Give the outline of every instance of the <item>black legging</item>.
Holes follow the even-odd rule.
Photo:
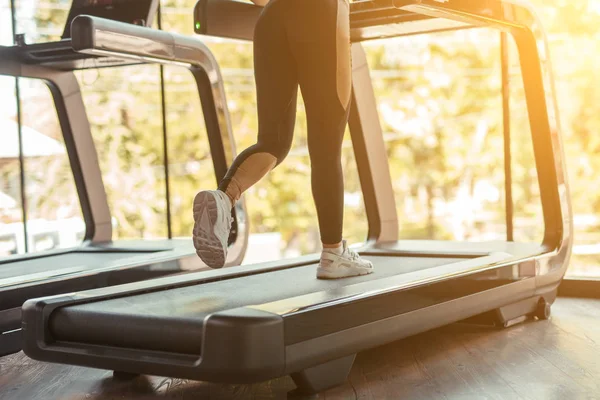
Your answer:
[[[291,148],[296,114],[298,84],[302,92],[306,110],[308,130],[308,143],[312,172],[312,190],[317,211],[322,242],[326,244],[336,244],[342,241],[344,183],[341,164],[341,152],[343,136],[347,122],[351,88],[351,62],[349,30],[349,5],[347,0],[272,0],[264,9],[257,23],[254,34],[254,61],[258,109],[258,142],[244,151],[235,160],[219,187],[234,200],[238,199],[242,192],[255,183],[270,170],[283,161]]]

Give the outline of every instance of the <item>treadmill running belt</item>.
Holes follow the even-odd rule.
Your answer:
[[[200,354],[204,318],[215,312],[250,305],[255,305],[320,291],[331,290],[351,284],[373,280],[462,261],[456,258],[438,258],[366,256],[374,262],[376,273],[369,275],[332,281],[316,280],[316,264],[214,282],[66,307],[58,309],[50,316],[49,326],[55,340],[62,341],[191,354]]]
[[[71,253],[61,254],[18,261],[11,263],[2,264],[0,267],[0,279],[23,276],[30,274],[44,272],[49,272],[55,270],[62,270],[68,268],[79,267],[82,269],[95,269],[110,262],[139,255],[139,253],[97,252],[91,254],[87,252],[73,252]]]

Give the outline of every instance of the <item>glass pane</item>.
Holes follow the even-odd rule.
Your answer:
[[[27,43],[46,42],[60,39],[65,25],[71,3],[70,1],[52,0],[45,0],[41,1],[31,0],[15,0],[16,12],[15,11],[17,33],[25,35]]]
[[[113,239],[136,238],[163,238],[167,236],[166,208],[166,191],[163,161],[163,132],[159,66],[150,65],[82,71],[77,74],[96,146],[109,204],[114,223]]]
[[[164,67],[166,115],[168,136],[171,221],[172,233],[174,237],[190,237],[193,226],[191,207],[193,198],[199,190],[216,188],[216,182],[202,109],[195,80],[190,72],[184,68]],[[193,8],[196,2],[192,0],[169,0],[161,3],[161,13],[162,29],[183,34],[193,35]]]
[[[368,224],[362,191],[360,183],[356,161],[349,132],[347,131],[343,142],[342,165],[344,172],[344,186],[345,190],[344,203],[344,219],[343,236],[350,243],[356,244],[362,243],[366,240],[368,233]]]
[[[564,141],[566,162],[572,199],[574,230],[574,245],[567,276],[576,277],[600,277],[600,190],[598,190],[600,179],[598,172],[600,165],[600,117],[597,106],[600,101],[600,88],[598,84],[598,66],[600,62],[600,45],[597,34],[597,28],[600,23],[600,2],[577,0],[570,2],[554,2],[548,4],[539,0],[534,0],[549,35],[550,48],[553,64],[562,130]]]
[[[162,29],[168,31],[176,32],[181,34],[190,35],[194,35],[193,18],[193,10],[196,4],[196,0],[167,0],[161,2],[161,15]],[[215,39],[208,37],[195,36],[202,40],[214,41]]]
[[[173,237],[190,237],[193,226],[193,221],[191,207],[194,196],[201,189],[215,189],[216,181],[202,109],[195,80],[190,72],[183,68],[168,67],[164,69],[166,110],[168,137],[168,149],[170,189],[171,223]]]
[[[499,51],[499,35],[496,30],[474,29],[462,31],[422,35],[365,43],[388,153],[399,218],[400,238],[471,241],[492,240],[506,240],[505,216],[503,154],[498,150],[503,147],[501,81]]]
[[[40,80],[20,79],[22,125],[21,129],[25,161],[24,165],[27,202],[27,221],[29,252],[41,251],[56,248],[74,247],[81,243],[85,233],[85,226],[72,172],[52,96],[46,85]]]
[[[600,87],[598,83],[598,66],[600,62],[600,45],[597,34],[600,23],[600,1],[577,0],[566,2],[548,2],[541,0],[531,0],[538,12],[548,36],[559,109],[572,204],[574,229],[574,244],[567,277],[600,277],[600,193],[599,188],[600,150],[600,116],[597,105],[600,101]]]
[[[553,59],[558,61],[556,67],[558,97],[560,106],[562,125],[565,138],[566,158],[572,201],[574,228],[574,247],[567,276],[600,277],[600,189],[600,174],[600,116],[597,108],[600,103],[600,87],[598,87],[598,66],[600,62],[600,44],[595,36],[589,35],[577,39],[573,47],[558,38],[552,42],[554,46]]]
[[[0,0],[0,45],[8,46],[13,44],[12,35],[12,21],[10,5],[10,0]]]
[[[25,252],[21,194],[18,135],[17,115],[15,91],[15,78],[0,76],[0,142],[4,145],[0,146],[0,257],[16,254],[21,254]]]

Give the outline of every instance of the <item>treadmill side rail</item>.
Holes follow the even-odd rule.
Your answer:
[[[328,360],[348,356],[352,354],[399,340],[403,338],[463,320],[469,317],[525,299],[532,299],[535,289],[535,281],[531,277],[502,287],[494,288],[417,310],[346,329],[286,346],[286,374],[291,374],[320,364]]]

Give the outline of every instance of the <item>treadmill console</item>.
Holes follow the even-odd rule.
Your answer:
[[[62,38],[66,39],[71,37],[71,23],[73,19],[80,15],[87,15],[133,24],[144,26],[151,26],[158,7],[159,0],[73,0],[65,26]]]

